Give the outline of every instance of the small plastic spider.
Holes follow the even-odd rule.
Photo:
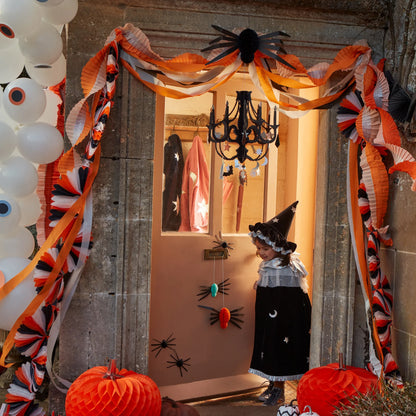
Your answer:
[[[181,377],[183,377],[183,373],[182,372],[183,370],[187,372],[189,370],[185,367],[190,367],[190,366],[189,362],[190,358],[184,359],[179,358],[178,354],[174,350],[174,354],[170,354],[170,357],[174,360],[172,361],[167,361],[168,364],[171,364],[166,368],[170,368],[175,366],[179,369]]]
[[[198,305],[199,307],[211,310],[210,319],[210,325],[212,325],[219,321],[220,322],[220,326],[224,329],[228,327],[228,323],[231,323],[240,329],[242,329],[239,323],[243,323],[244,321],[238,317],[244,316],[244,314],[237,312],[242,311],[243,307],[238,308],[231,310],[231,311],[224,307],[220,310],[210,307],[201,305]]]
[[[294,69],[295,68],[279,56],[279,53],[287,54],[283,47],[283,41],[277,37],[282,36],[291,37],[284,32],[279,31],[259,36],[254,30],[247,28],[242,31],[239,35],[215,25],[211,26],[216,30],[223,34],[211,41],[209,46],[203,49],[202,52],[211,50],[229,47],[225,51],[221,53],[207,63],[210,64],[219,60],[239,49],[241,56],[241,60],[245,63],[253,62],[255,53],[258,51],[271,58],[275,59],[281,63]]]
[[[201,285],[200,288],[200,292],[196,295],[199,297],[198,301],[200,301],[205,298],[209,295],[211,294],[212,297],[214,297],[219,293],[223,294],[228,295],[228,289],[229,291],[228,285],[229,287],[231,283],[228,282],[230,278],[227,278],[220,283],[218,284],[214,283],[210,286]]]
[[[151,344],[152,348],[153,346],[152,352],[157,351],[155,357],[157,357],[163,349],[169,349],[173,351],[175,350],[172,347],[176,346],[176,344],[172,342],[176,340],[177,339],[172,337],[173,333],[172,332],[167,339],[157,340],[158,339],[154,339],[152,340],[157,342]]]
[[[212,242],[215,244],[213,248],[213,249],[217,249],[222,248],[226,250],[227,250],[227,255],[228,253],[229,255],[228,250],[233,250],[232,244],[231,243],[227,243],[222,237],[222,235],[220,231],[218,235],[219,236],[215,235],[215,240]]]

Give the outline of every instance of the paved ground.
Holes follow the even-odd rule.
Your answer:
[[[255,391],[233,396],[208,400],[195,403],[189,403],[199,412],[200,416],[275,416],[280,405],[278,406],[263,406],[263,404],[257,400],[258,395],[264,390],[260,389]],[[287,403],[296,398],[296,382],[285,382],[285,402]]]

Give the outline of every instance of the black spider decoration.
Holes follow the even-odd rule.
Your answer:
[[[171,364],[166,368],[170,368],[175,366],[179,369],[181,377],[183,377],[183,373],[182,372],[183,370],[187,372],[189,370],[185,367],[190,367],[190,366],[189,362],[190,358],[185,359],[179,358],[178,354],[174,350],[174,354],[170,354],[170,357],[174,360],[172,361],[167,361],[168,364]]]
[[[176,344],[172,342],[176,340],[176,338],[172,338],[173,334],[172,332],[167,339],[157,340],[158,339],[154,339],[152,340],[157,342],[151,344],[152,348],[153,346],[152,352],[157,351],[155,357],[157,357],[163,349],[169,349],[175,351],[172,347],[176,346]]]
[[[255,31],[249,28],[244,29],[239,35],[215,25],[211,26],[216,30],[223,34],[211,41],[209,46],[203,49],[202,52],[216,49],[227,48],[227,49],[208,62],[207,65],[217,61],[237,50],[240,51],[242,61],[247,64],[253,61],[256,52],[259,51],[271,58],[276,60],[285,65],[293,69],[295,69],[292,65],[279,56],[280,53],[287,54],[284,49],[282,40],[277,37],[282,36],[291,37],[283,31],[278,31],[259,36]]]
[[[215,235],[215,240],[213,241],[214,245],[213,249],[217,249],[222,248],[226,250],[228,255],[228,250],[232,250],[233,248],[231,243],[228,243],[224,240],[223,240],[221,232],[219,232],[219,236]]]
[[[228,289],[229,291],[228,285],[229,287],[231,283],[228,282],[230,278],[227,278],[217,285],[218,284],[214,283],[213,284],[209,286],[202,285],[201,284],[199,293],[196,295],[199,297],[198,301],[200,301],[205,298],[209,295],[213,295],[211,296],[214,297],[219,293],[223,294],[228,295]]]

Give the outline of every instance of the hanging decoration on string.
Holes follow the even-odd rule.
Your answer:
[[[210,318],[210,325],[214,325],[217,322],[219,322],[222,329],[226,329],[230,323],[242,330],[240,324],[244,322],[241,317],[245,315],[239,312],[244,308],[242,307],[231,310],[225,307],[224,307],[219,310],[215,309],[215,308],[202,305],[198,305],[199,307],[207,309],[211,311]]]

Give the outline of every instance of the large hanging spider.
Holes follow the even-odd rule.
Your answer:
[[[172,337],[173,333],[172,332],[167,339],[157,340],[158,339],[154,339],[152,340],[157,342],[151,344],[152,348],[153,346],[152,352],[157,351],[155,357],[157,357],[163,349],[169,349],[173,351],[175,350],[172,347],[176,346],[176,344],[172,342],[176,340],[177,339]]]
[[[242,311],[243,307],[237,308],[230,311],[228,308],[224,307],[220,310],[214,309],[216,308],[200,305],[197,306],[210,310],[211,310],[210,319],[210,325],[212,325],[219,321],[220,325],[223,329],[227,328],[229,322],[231,323],[240,329],[242,329],[239,323],[243,323],[244,321],[238,317],[244,316],[244,314],[237,312]]]
[[[170,354],[170,357],[174,360],[172,361],[167,361],[168,364],[171,364],[166,368],[170,368],[175,366],[179,369],[181,377],[183,376],[182,370],[188,372],[188,369],[185,367],[190,367],[190,366],[189,362],[190,358],[185,359],[179,358],[179,357],[176,351],[174,351],[174,354]]]
[[[198,301],[200,301],[210,295],[214,297],[219,293],[223,294],[228,295],[228,289],[229,291],[228,285],[229,287],[231,283],[228,282],[230,278],[227,278],[220,283],[218,284],[214,283],[210,286],[201,285],[200,288],[200,292],[196,295],[199,297]]]
[[[280,53],[287,54],[284,49],[282,40],[277,37],[282,36],[291,37],[283,31],[278,31],[259,36],[255,31],[249,28],[244,29],[239,35],[215,25],[211,26],[216,30],[223,34],[211,41],[209,46],[203,49],[202,52],[217,49],[228,48],[208,62],[207,65],[217,61],[237,50],[240,51],[242,61],[247,64],[253,61],[256,52],[258,51],[273,59],[275,59],[281,63],[293,69],[295,69],[292,65],[279,56]]]

